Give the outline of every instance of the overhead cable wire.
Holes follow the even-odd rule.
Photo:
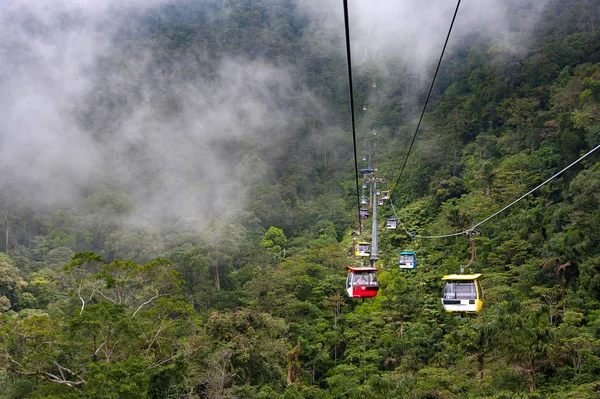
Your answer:
[[[570,168],[578,163],[590,155],[598,149],[600,145],[598,145],[581,157],[567,166],[534,188],[511,203],[498,211],[487,218],[476,224],[472,226],[469,230],[473,230],[484,223],[511,207],[532,193],[548,183],[552,180],[560,175]]]
[[[429,101],[440,67],[452,30],[460,6],[461,0],[458,0],[457,4],[445,41],[429,90],[417,125],[413,136],[407,153],[402,166],[398,177],[393,187],[390,192],[390,201],[393,196],[396,189],[399,183],[408,160],[412,149],[416,139],[421,124],[424,116],[425,111]]]
[[[561,170],[512,202],[496,212],[465,230],[454,233],[442,235],[433,235],[431,236],[419,235],[409,232],[405,229],[408,235],[412,238],[437,239],[447,238],[449,237],[472,234],[476,228],[482,225],[503,212],[507,210],[528,196],[554,179],[559,176],[567,170],[586,158],[600,148],[600,144]],[[398,221],[400,221],[396,213],[395,207],[391,206]]]
[[[359,182],[357,151],[356,137],[355,114],[353,95],[352,65],[351,60],[351,56],[350,35],[349,26],[348,7],[347,0],[343,0],[344,14],[344,20],[346,44],[346,49],[348,73],[349,90],[349,94],[351,113],[351,121],[353,144],[356,188],[357,204],[358,218],[358,224],[360,227],[362,223],[360,211],[361,207],[360,201]]]
[[[407,235],[414,239],[415,233],[411,232],[409,232],[402,222],[400,218],[398,216],[394,205],[390,197],[390,204],[393,212],[396,218],[396,219],[403,229]]]

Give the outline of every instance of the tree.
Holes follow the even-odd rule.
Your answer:
[[[265,234],[263,242],[263,246],[273,254],[275,259],[280,257],[284,259],[287,246],[287,240],[283,231],[283,230],[273,226],[271,226]]]
[[[549,322],[548,318],[543,309],[515,303],[504,305],[501,313],[502,323],[511,330],[511,334],[501,334],[500,342],[504,355],[512,365],[516,367],[518,371],[526,375],[529,392],[533,393],[536,389],[536,375],[542,367],[548,365],[557,350],[556,334]]]
[[[25,307],[23,300],[19,305],[19,297],[23,295],[22,289],[27,286],[27,282],[22,278],[19,269],[12,265],[12,260],[7,254],[0,253],[0,312],[5,312],[12,309],[15,310]]]

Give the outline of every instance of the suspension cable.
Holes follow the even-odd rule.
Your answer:
[[[398,216],[394,205],[390,197],[390,204],[397,221],[398,221],[405,232],[408,235],[412,238],[414,238],[415,234],[416,233],[409,232],[402,222],[400,218]]]
[[[351,115],[351,122],[353,143],[354,161],[355,170],[356,190],[357,201],[358,221],[359,231],[362,223],[360,212],[361,206],[360,202],[359,181],[356,137],[355,114],[353,95],[352,65],[351,60],[351,56],[350,35],[349,26],[348,7],[347,0],[343,0],[344,14],[344,23],[345,29],[346,49],[348,73],[349,95]]]
[[[528,196],[554,179],[559,176],[567,170],[586,158],[600,148],[600,144],[552,176],[541,183],[498,211],[465,230],[454,233],[443,235],[430,235],[432,236],[419,235],[409,232],[405,227],[405,230],[411,238],[439,239],[463,235],[469,235],[473,233],[475,229],[501,213],[507,210]],[[400,220],[392,203],[393,212],[399,222]]]
[[[421,124],[424,116],[425,111],[431,95],[446,48],[449,40],[458,11],[460,6],[461,0],[458,0],[454,14],[450,25],[440,57],[431,83],[420,117],[413,136],[407,153],[400,171],[398,178],[397,178],[393,187],[390,192],[390,201],[393,196],[396,189],[399,183],[408,160],[412,149],[416,139]]]

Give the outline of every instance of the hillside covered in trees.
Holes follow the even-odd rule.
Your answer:
[[[80,5],[69,2],[12,0],[0,6],[0,341],[0,398],[422,398],[598,398],[600,393],[600,154],[594,153],[509,209],[477,227],[475,262],[469,270],[483,274],[484,304],[480,314],[445,313],[440,301],[443,275],[457,273],[472,255],[465,235],[439,239],[412,238],[402,229],[386,230],[385,220],[396,215],[389,204],[379,207],[379,294],[365,301],[347,297],[345,266],[359,265],[352,248],[358,217],[342,2],[301,0],[109,1]],[[600,4],[593,0],[527,0],[463,2],[412,152],[396,186],[456,4],[416,1],[350,3],[359,165],[369,149],[379,175],[387,178],[399,219],[411,234],[442,235],[463,231],[493,214],[600,144]],[[417,270],[399,270],[398,251],[410,249],[418,254]]]

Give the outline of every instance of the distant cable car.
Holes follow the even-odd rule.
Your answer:
[[[364,219],[368,219],[369,218],[369,214],[368,209],[362,208],[360,210],[360,218]]]
[[[371,244],[367,242],[357,242],[355,245],[355,256],[358,257],[369,257],[371,253]]]
[[[347,277],[346,286],[348,296],[352,298],[356,298],[375,297],[379,289],[376,273],[378,269],[374,267],[354,267],[346,266],[346,269],[350,271]]]
[[[373,173],[378,171],[378,168],[364,168],[360,169],[360,171],[361,174],[366,174]]]
[[[415,269],[417,266],[417,260],[415,252],[409,251],[401,251],[403,252],[399,252],[399,265],[400,269]]]
[[[378,200],[377,202],[378,206],[383,206],[384,204],[384,200],[382,199],[378,199]]]
[[[376,88],[377,87],[376,82],[377,81],[372,81],[371,86],[372,88]]]
[[[384,200],[389,200],[390,198],[390,192],[388,191],[382,191],[381,194],[381,198]]]
[[[377,135],[377,131],[375,129],[372,131],[372,135],[375,136]]]
[[[365,111],[367,110],[367,105],[363,105],[362,110]]]
[[[361,204],[365,205],[366,203],[367,205],[368,201],[367,197],[361,197]]]
[[[478,313],[481,311],[483,303],[483,292],[482,287],[478,279],[483,275],[481,274],[456,274],[452,275],[447,275],[442,278],[445,282],[443,289],[441,301],[446,312],[459,312]]]
[[[397,219],[393,218],[388,218],[386,222],[386,228],[392,230],[398,229],[397,228]]]

